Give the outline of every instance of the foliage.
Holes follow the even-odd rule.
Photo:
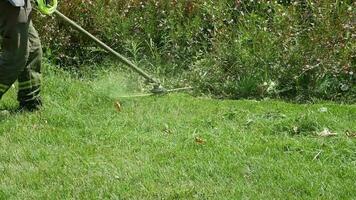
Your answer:
[[[119,51],[133,59],[143,67],[164,75],[181,79],[187,79],[202,92],[225,98],[244,98],[285,97],[303,101],[318,98],[335,100],[344,99],[352,101],[356,100],[355,76],[356,56],[355,39],[355,3],[350,0],[303,0],[289,1],[285,0],[273,1],[222,0],[218,1],[186,0],[182,1],[142,0],[125,1],[121,0],[62,0],[60,10]],[[90,61],[96,62],[102,60],[103,52],[96,49],[88,39],[70,30],[66,24],[60,21],[48,22],[46,17],[39,21],[47,26],[40,26],[47,45],[55,56],[67,66]]]

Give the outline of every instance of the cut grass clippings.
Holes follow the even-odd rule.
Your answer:
[[[42,112],[32,113],[15,113],[0,117],[0,199],[171,199],[353,199],[356,192],[356,150],[355,137],[349,136],[356,131],[356,105],[341,105],[330,103],[323,103],[311,105],[300,105],[271,100],[261,101],[226,101],[203,98],[195,98],[187,94],[174,94],[156,97],[132,98],[116,98],[122,94],[129,94],[132,88],[127,88],[128,82],[116,71],[99,71],[95,78],[73,78],[66,72],[49,67],[46,71],[43,94],[45,104]],[[15,91],[11,90],[0,104],[0,108],[16,109]],[[323,137],[319,135],[324,129],[337,134],[332,137]]]

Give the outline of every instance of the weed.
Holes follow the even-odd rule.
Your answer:
[[[226,98],[287,98],[305,102],[314,98],[355,102],[355,50],[354,40],[355,25],[353,20],[355,15],[355,2],[348,0],[337,1],[333,0],[317,1],[232,1],[228,0],[216,1],[141,1],[105,1],[63,0],[59,9],[120,52],[130,57],[144,68],[175,80],[184,80],[195,86],[203,93]],[[92,50],[93,43],[88,39],[71,30],[62,21],[46,18],[38,18],[38,26],[52,57],[65,67],[100,62],[105,54]]]

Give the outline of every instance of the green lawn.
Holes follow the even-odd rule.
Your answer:
[[[45,105],[42,111],[37,113],[16,114],[0,117],[0,199],[256,199],[356,199],[356,139],[353,135],[356,130],[356,106],[325,103],[310,105],[293,104],[274,100],[258,101],[241,100],[237,101],[226,101],[192,97],[187,94],[174,94],[156,97],[132,98],[119,98],[124,94],[129,94],[136,86],[122,78],[116,70],[96,71],[94,76],[76,76],[82,78],[74,78],[68,73],[52,69],[46,69],[43,96]],[[0,108],[16,109],[15,90],[11,89],[0,104]],[[339,135],[331,137],[324,137],[317,135],[326,128]],[[113,104],[118,101],[122,106],[122,112],[118,111]]]

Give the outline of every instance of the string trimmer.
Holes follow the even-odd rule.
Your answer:
[[[128,59],[110,47],[93,35],[87,31],[75,22],[57,10],[58,0],[35,0],[38,9],[42,14],[49,15],[54,14],[64,21],[68,23],[75,29],[81,33],[85,35],[94,41],[97,45],[111,54],[121,62],[127,66],[141,76],[145,78],[148,84],[153,84],[153,88],[150,90],[151,94],[144,94],[128,96],[126,97],[134,97],[147,96],[159,94],[164,94],[172,92],[182,91],[187,90],[191,90],[191,87],[180,88],[174,89],[165,89],[158,80],[154,78],[147,73],[141,69]]]

